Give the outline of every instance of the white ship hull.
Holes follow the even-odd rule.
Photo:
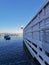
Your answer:
[[[23,35],[25,44],[33,58],[35,57],[39,62],[41,65],[49,65],[49,0],[46,0],[46,1],[43,6],[42,6],[38,12],[34,17],[28,24],[24,29]]]

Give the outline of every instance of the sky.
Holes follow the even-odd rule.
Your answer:
[[[28,23],[38,11],[43,4],[46,0],[0,0],[0,33],[8,33],[6,32],[11,33],[18,33],[22,32],[21,27],[21,26],[25,27]]]

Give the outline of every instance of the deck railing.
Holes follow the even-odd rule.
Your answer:
[[[49,0],[46,0],[45,4],[43,6],[35,16],[28,24],[24,29],[23,33],[24,41],[26,45],[33,57],[35,56],[38,61],[39,61],[41,65],[49,64]]]

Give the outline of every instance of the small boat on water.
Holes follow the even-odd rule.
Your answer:
[[[6,40],[10,40],[11,38],[9,35],[5,35],[4,37]]]

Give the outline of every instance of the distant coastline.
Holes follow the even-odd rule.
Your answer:
[[[22,36],[24,34],[22,33],[0,33],[0,36],[5,36],[7,34],[11,36]]]

